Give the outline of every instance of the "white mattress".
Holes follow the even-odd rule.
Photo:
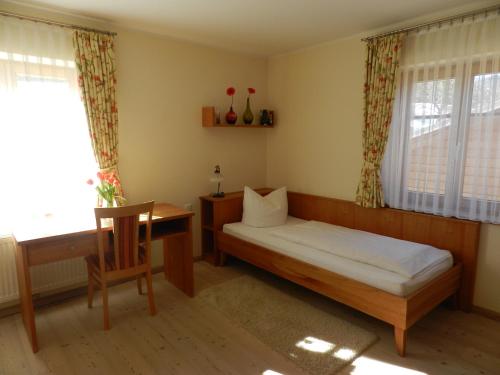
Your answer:
[[[399,296],[406,296],[419,289],[432,279],[451,268],[453,264],[453,260],[451,256],[425,270],[412,278],[405,277],[397,273],[385,270],[372,265],[355,261],[296,243],[272,235],[269,233],[279,227],[257,228],[239,222],[224,225],[223,232],[243,240],[322,268]],[[304,222],[304,220],[289,216],[285,225],[293,225]]]

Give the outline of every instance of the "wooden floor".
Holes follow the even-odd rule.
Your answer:
[[[88,311],[85,296],[78,297],[36,311],[40,350],[35,356],[30,350],[19,314],[0,319],[0,374],[208,374],[305,374],[285,358],[270,349],[215,310],[195,298],[191,299],[169,285],[160,273],[154,277],[154,288],[159,314],[151,318],[147,312],[147,298],[136,294],[135,281],[111,288],[110,295],[111,320],[112,328],[107,332],[102,331],[102,313],[99,292],[94,308]],[[468,314],[439,308],[409,330],[409,345],[406,359],[398,357],[393,346],[392,327],[348,308],[342,308],[343,317],[377,334],[381,339],[351,365],[344,368],[342,374],[500,374],[500,323],[474,314]],[[236,262],[225,268],[215,268],[203,262],[195,264],[195,292],[245,273],[257,273],[262,272]],[[323,297],[311,293],[311,303]]]

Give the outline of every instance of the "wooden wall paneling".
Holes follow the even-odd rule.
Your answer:
[[[414,215],[403,215],[402,220],[402,238],[409,241],[420,243],[427,243],[429,240],[429,235],[431,226],[431,222],[428,218],[424,216]]]
[[[355,228],[355,213],[351,202],[347,202],[338,200],[335,203],[333,208],[334,212],[332,215],[334,216],[336,225],[338,225],[350,228]]]
[[[430,217],[431,224],[429,234],[429,238],[427,242],[431,245],[441,249],[446,249],[453,253],[457,260],[462,260],[462,250],[461,246],[463,242],[464,229],[464,225],[458,221],[453,221],[453,220],[434,217]]]
[[[339,225],[351,228],[354,228],[354,215],[353,204],[350,202],[328,198],[293,192],[288,192],[288,201],[289,215],[307,220],[315,220],[327,222],[335,225]]]
[[[391,237],[402,239],[403,235],[402,226],[402,214],[395,210],[380,208],[382,209],[374,209],[364,208],[352,203],[354,207],[355,229],[361,230]]]

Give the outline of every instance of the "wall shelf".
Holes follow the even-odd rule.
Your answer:
[[[202,107],[202,127],[213,128],[241,128],[256,129],[260,129],[273,128],[275,124],[271,125],[249,124],[251,125],[243,124],[235,124],[235,125],[220,123],[216,123],[215,114],[215,107]]]
[[[203,125],[203,127],[212,127],[231,128],[249,128],[253,129],[260,128],[272,128],[275,126],[273,125],[267,125],[253,124],[249,125],[243,124],[237,124],[233,125],[227,124],[213,124],[215,125],[206,126],[208,125]]]

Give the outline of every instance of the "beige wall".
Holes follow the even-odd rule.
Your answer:
[[[287,185],[288,189],[343,199],[354,200],[361,166],[362,99],[362,88],[364,76],[364,44],[356,37],[326,44],[291,54],[271,58],[269,65],[269,100],[278,113],[278,126],[268,135],[267,152],[267,181],[269,186]],[[474,303],[478,306],[500,312],[500,293],[498,287],[500,283],[500,226],[483,225],[481,236]]]
[[[269,93],[271,106],[277,109],[277,127],[268,136],[268,146],[267,181],[270,186],[287,185],[290,189],[345,199],[353,199],[358,179],[361,162],[361,152],[362,96],[364,49],[362,43],[357,40],[348,40],[287,55],[271,58],[269,66]]]
[[[199,237],[199,211],[198,196],[208,194],[212,188],[208,180],[215,164],[220,164],[226,178],[224,186],[226,191],[241,190],[244,185],[265,186],[266,140],[265,131],[238,129],[207,129],[201,127],[201,106],[214,105],[226,109],[229,103],[225,91],[226,86],[233,85],[238,89],[236,110],[241,112],[244,105],[243,88],[255,87],[257,91],[253,101],[254,109],[261,107],[267,100],[267,63],[264,59],[238,55],[135,32],[119,31],[116,48],[118,67],[118,90],[117,94],[119,114],[120,170],[124,187],[130,201],[154,200],[171,202],[180,205],[192,201],[195,209],[195,255],[200,254]]]

